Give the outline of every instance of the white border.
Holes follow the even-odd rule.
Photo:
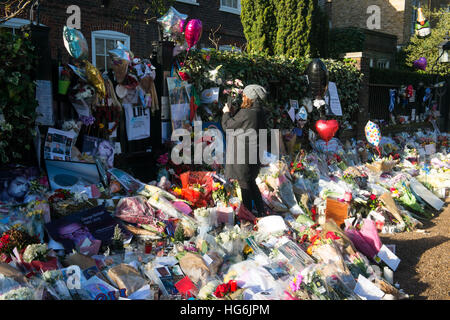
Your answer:
[[[176,2],[184,3],[187,4],[199,6],[200,4],[196,1],[198,0],[176,0]]]
[[[122,41],[125,46],[130,49],[130,36],[126,34],[120,32],[109,30],[99,30],[98,31],[94,31],[91,33],[91,37],[92,59],[92,63],[96,68],[96,49],[95,42],[96,38],[107,39],[117,40]]]
[[[235,8],[222,5],[222,0],[220,0],[220,6],[219,11],[221,11],[230,13],[238,15],[242,14],[241,13],[241,1],[239,0],[237,0],[238,4],[237,2],[238,7],[237,9]]]

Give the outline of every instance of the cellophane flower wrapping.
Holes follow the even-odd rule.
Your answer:
[[[155,225],[154,212],[152,208],[148,205],[144,197],[140,196],[133,197],[126,197],[121,199],[118,203],[116,207],[115,214],[116,217],[124,221],[135,224],[146,224]]]
[[[245,243],[243,239],[245,235],[241,230],[241,229],[238,225],[234,225],[236,226],[232,227],[225,226],[222,232],[217,235],[215,239],[218,244],[224,251],[225,255],[232,256],[240,255],[244,249]]]
[[[0,274],[0,300],[42,300],[43,294],[43,285],[36,285],[40,283],[39,281],[35,281],[35,285],[33,287],[33,283],[21,284],[9,277],[5,277],[4,275]]]
[[[365,255],[370,258],[372,258],[376,255],[378,251],[370,244],[369,244],[361,234],[360,231],[354,228],[346,228],[345,233],[351,240],[355,246],[357,250],[364,254]]]
[[[340,277],[347,287],[353,289],[356,284],[349,269],[347,267],[345,263],[344,258],[340,250],[334,242],[330,240],[330,242],[313,248],[312,252],[314,257],[323,263],[322,272],[326,277],[331,277],[335,275]]]

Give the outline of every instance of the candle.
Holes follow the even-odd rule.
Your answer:
[[[383,271],[384,275],[384,278],[391,284],[395,283],[394,282],[394,274],[392,270],[388,267],[384,267]]]
[[[152,250],[152,243],[150,241],[146,241],[145,244],[145,254],[150,254]]]
[[[237,289],[237,281],[235,280],[230,280],[229,282],[230,286],[230,290],[231,292],[235,292]]]

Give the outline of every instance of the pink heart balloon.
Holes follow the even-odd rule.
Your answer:
[[[413,65],[414,67],[425,71],[427,66],[427,59],[424,57],[419,58],[418,60],[414,61]]]
[[[185,31],[185,38],[188,45],[188,50],[196,44],[200,38],[202,33],[202,23],[200,20],[196,19],[191,19],[187,24]]]

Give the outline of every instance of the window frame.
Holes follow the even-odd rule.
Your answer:
[[[184,3],[187,4],[199,6],[200,4],[196,1],[198,0],[176,0],[176,2]]]
[[[93,64],[96,68],[97,67],[96,62],[97,53],[96,46],[96,39],[98,39],[120,41],[128,48],[130,48],[130,36],[126,34],[117,31],[111,30],[99,30],[91,32],[91,36],[92,59],[92,66]],[[106,49],[106,42],[105,44],[105,51]],[[107,54],[106,50],[105,53]],[[106,63],[105,66],[106,68]]]
[[[224,0],[220,0],[220,6],[219,11],[221,11],[230,13],[240,15],[241,13],[241,0],[237,0],[237,8],[226,6],[224,6],[222,2]]]
[[[378,59],[377,62],[377,68],[380,69],[390,69],[390,60],[386,59]],[[383,64],[383,66],[379,66],[382,64]]]
[[[8,28],[12,29],[13,33],[14,34],[15,34],[15,30],[19,29],[23,26],[28,25],[32,23],[31,21],[27,19],[17,18],[12,18],[7,21],[3,23],[0,24],[0,28],[5,27],[3,28]],[[45,26],[46,25],[40,24],[38,25],[43,26]]]

